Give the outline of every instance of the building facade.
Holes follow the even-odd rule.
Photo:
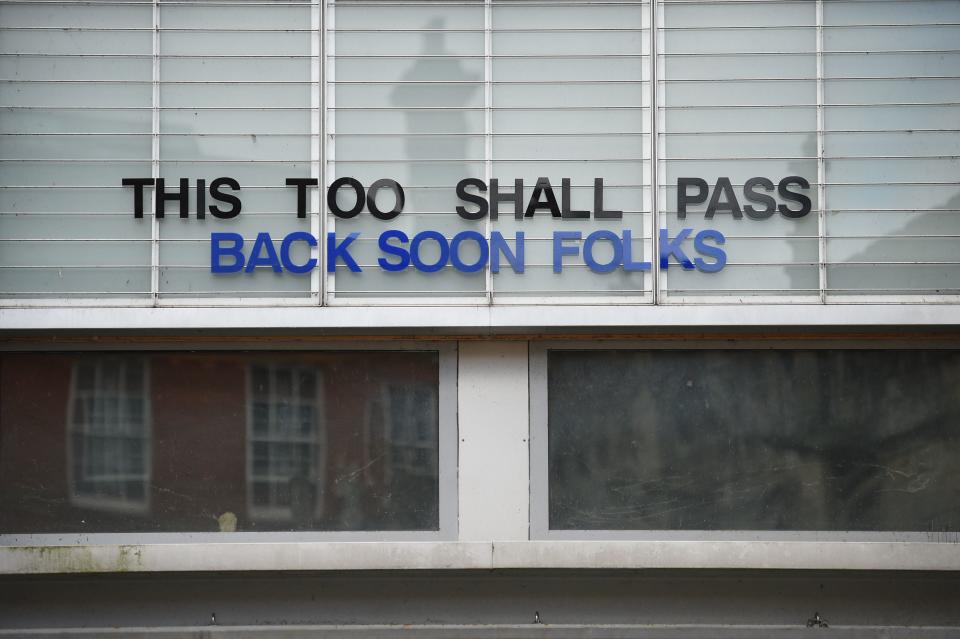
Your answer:
[[[713,637],[789,636],[827,626],[839,636],[946,637],[960,633],[960,168],[960,4],[955,0],[196,0],[0,0],[0,591],[0,634],[119,634],[294,636]]]

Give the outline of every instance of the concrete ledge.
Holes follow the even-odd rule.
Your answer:
[[[452,306],[379,306],[191,307],[32,307],[0,309],[0,330],[148,330],[247,329],[268,330],[291,329],[334,329],[371,330],[567,328],[599,327],[603,328],[657,326],[672,327],[742,327],[879,326],[940,326],[960,324],[960,304],[895,303],[891,304],[749,304],[731,300],[730,304],[676,305],[548,305]]]
[[[348,638],[383,639],[398,637],[425,639],[670,639],[765,639],[769,637],[809,639],[812,630],[802,626],[762,625],[569,625],[529,624],[525,625],[410,625],[378,626],[366,625],[344,626],[201,626],[174,628],[89,628],[14,630],[0,630],[0,636],[35,637],[40,638],[105,636],[117,639],[141,639],[152,636],[174,639],[193,639],[226,636],[237,639],[254,639],[265,637],[276,639],[344,639]],[[830,626],[828,634],[831,638],[944,639],[957,637],[957,627],[907,626]]]
[[[453,569],[744,569],[960,571],[960,544],[925,542],[765,541],[526,541],[518,542],[315,542],[108,544],[61,546],[0,546],[0,574],[250,571],[446,570]]]

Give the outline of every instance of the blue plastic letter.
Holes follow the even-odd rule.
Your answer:
[[[449,246],[445,237],[440,233],[436,231],[423,231],[415,235],[411,243],[410,253],[412,262],[417,269],[423,272],[435,272],[441,270],[447,263],[449,256]],[[432,239],[436,241],[440,249],[440,254],[436,263],[432,264],[426,264],[420,259],[419,250],[421,243],[428,239]]]
[[[705,244],[704,240],[711,239],[715,240],[718,245],[723,245],[725,242],[725,237],[720,231],[709,229],[701,231],[695,236],[694,243],[695,250],[704,255],[715,258],[715,262],[709,263],[705,262],[702,258],[698,257],[694,260],[697,268],[703,272],[711,273],[720,271],[725,265],[727,260],[726,252],[723,249]]]
[[[301,231],[289,233],[282,241],[280,255],[284,269],[290,272],[300,274],[307,273],[316,268],[317,262],[317,258],[309,258],[305,264],[301,265],[296,264],[291,260],[290,253],[292,243],[296,241],[304,241],[311,247],[317,247],[318,243],[317,239],[309,233]]]
[[[216,233],[211,233],[211,272],[216,273],[234,273],[243,270],[245,260],[242,250],[244,241],[242,236],[238,233],[226,232],[218,232]],[[221,258],[224,255],[234,258],[232,264],[223,264]],[[234,246],[226,247],[221,244],[228,241],[232,242]]]
[[[396,238],[403,245],[408,244],[409,240],[408,236],[402,231],[393,229],[384,232],[379,236],[378,243],[381,252],[387,255],[394,255],[399,257],[399,262],[390,262],[385,257],[378,258],[378,263],[383,270],[390,272],[397,272],[406,269],[410,263],[410,254],[404,246],[396,246],[389,244],[389,240]]]
[[[485,266],[489,257],[489,248],[486,240],[483,235],[476,231],[462,231],[453,237],[450,244],[450,259],[454,267],[459,271],[467,273],[477,272]],[[480,254],[478,260],[472,264],[467,264],[462,261],[458,254],[459,245],[466,240],[472,240],[476,242],[479,248]]]
[[[245,273],[251,273],[257,266],[270,266],[275,273],[282,273],[282,267],[271,237],[268,233],[262,232],[258,234],[250,253],[249,259],[245,268]]]
[[[524,232],[516,232],[515,237],[515,252],[511,252],[509,246],[499,231],[491,231],[490,248],[491,269],[493,273],[499,273],[500,269],[500,258],[501,252],[515,273],[523,274],[525,269],[524,248]]]
[[[674,256],[684,269],[691,270],[695,268],[694,264],[689,259],[682,251],[681,244],[691,232],[692,228],[684,228],[680,232],[672,241],[669,238],[667,229],[660,229],[660,267],[666,270],[669,266],[669,260],[670,254]]]
[[[651,268],[651,263],[648,261],[641,262],[632,260],[632,232],[629,230],[623,230],[623,260],[624,270],[628,272],[637,271],[649,271]]]
[[[568,247],[563,245],[564,240],[574,240],[579,241],[582,237],[581,233],[576,231],[555,231],[553,235],[553,273],[562,273],[562,257],[565,255],[579,255],[579,246]]]
[[[623,254],[623,248],[620,237],[611,231],[607,230],[598,230],[589,234],[584,242],[583,255],[586,263],[592,271],[600,273],[608,273],[618,268],[622,262]],[[594,259],[593,252],[594,244],[599,240],[607,240],[611,242],[613,249],[613,256],[610,262],[605,264],[601,264]]]
[[[342,260],[351,272],[360,272],[362,270],[349,253],[349,245],[359,237],[359,232],[350,233],[340,244],[337,244],[335,231],[327,233],[327,273],[334,273],[336,269],[336,263],[338,258]]]

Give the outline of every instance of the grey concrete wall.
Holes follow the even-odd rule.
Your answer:
[[[960,636],[960,573],[881,572],[713,571],[557,571],[379,571],[343,573],[147,574],[130,575],[10,576],[0,579],[0,627],[6,630],[92,628],[211,630],[242,626],[318,625],[328,627],[346,625],[358,632],[368,626],[410,624],[429,634],[447,628],[449,636],[464,636],[455,626],[480,625],[487,628],[465,632],[471,636],[529,636],[547,630],[560,637],[572,625],[589,625],[575,636],[647,636],[640,631],[653,625],[677,629],[677,636],[704,636],[680,631],[693,624],[721,630],[741,627],[743,636],[752,636],[758,627],[771,634],[790,629],[806,629],[806,621],[819,612],[834,630],[858,630],[853,636],[877,636],[878,627],[925,627],[936,636]],[[623,624],[630,625],[610,634],[602,628]],[[537,612],[544,627],[534,624]]]

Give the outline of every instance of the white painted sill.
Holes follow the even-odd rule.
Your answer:
[[[558,569],[786,569],[809,570],[903,570],[960,571],[960,544],[944,542],[829,541],[592,541],[420,542],[314,542],[109,544],[54,546],[0,546],[0,574],[222,571],[287,571]]]

